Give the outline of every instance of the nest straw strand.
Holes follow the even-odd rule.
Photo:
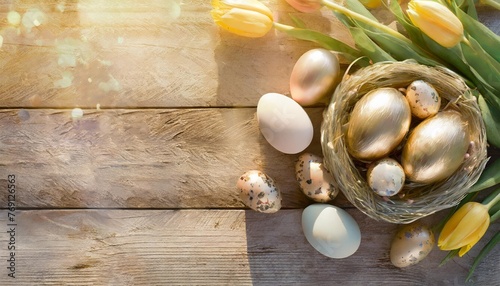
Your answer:
[[[357,71],[350,75],[346,75],[336,90],[327,109],[325,109],[321,129],[321,142],[325,165],[335,178],[337,186],[351,203],[363,212],[374,219],[387,221],[393,223],[409,223],[438,211],[455,206],[467,195],[469,189],[479,178],[487,162],[486,151],[486,138],[485,127],[475,98],[461,77],[446,68],[423,66],[409,60],[401,62],[389,62],[377,63]],[[395,196],[388,198],[379,197],[366,183],[366,169],[365,164],[354,159],[348,153],[344,135],[349,121],[349,116],[356,102],[366,93],[377,88],[384,87],[405,88],[412,82],[419,79],[423,80],[433,85],[442,99],[441,110],[455,109],[460,112],[468,124],[472,142],[468,151],[468,156],[457,171],[445,180],[432,184],[421,184],[406,182],[401,192],[404,196]]]

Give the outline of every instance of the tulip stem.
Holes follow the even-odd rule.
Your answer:
[[[400,33],[390,28],[389,27],[350,10],[339,4],[332,2],[329,0],[322,0],[321,3],[326,7],[332,10],[340,13],[350,17],[353,19],[358,20],[383,31],[395,37],[408,43],[411,43],[411,41]]]
[[[491,6],[492,7],[498,10],[500,10],[500,3],[494,0],[480,0],[480,3]]]
[[[485,205],[488,209],[488,210],[492,207],[497,203],[500,201],[500,189],[499,189],[493,193],[496,193],[496,196],[490,201]]]

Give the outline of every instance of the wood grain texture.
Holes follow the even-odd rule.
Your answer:
[[[235,187],[237,179],[245,172],[252,169],[262,170],[276,181],[283,194],[283,208],[302,207],[310,202],[299,190],[295,177],[294,165],[299,155],[286,155],[276,150],[268,144],[259,131],[254,108],[199,109],[85,110],[82,119],[72,121],[71,110],[44,110],[40,109],[0,110],[0,172],[0,184],[5,183],[8,174],[14,174],[18,177],[19,185],[18,203],[20,207],[67,208],[223,208],[242,207]],[[323,108],[309,108],[308,112],[314,124],[315,134],[312,144],[306,151],[321,155],[319,133]],[[5,205],[6,197],[0,195],[0,206]],[[346,201],[339,198],[340,205],[346,205]]]
[[[402,269],[395,268],[389,261],[389,246],[396,229],[395,225],[374,221],[351,208],[350,213],[360,225],[362,234],[361,246],[353,256],[340,260],[324,257],[310,246],[303,235],[300,224],[301,210],[284,210],[272,215],[240,210],[160,210],[156,211],[126,210],[84,210],[80,211],[56,210],[19,211],[17,215],[17,260],[15,285],[27,285],[35,281],[40,285],[170,285],[174,284],[251,285],[283,285],[287,284],[320,285],[463,285],[466,274],[476,249],[468,255],[437,268],[445,253],[435,248],[423,262],[411,267]],[[472,279],[475,285],[499,285],[500,279],[497,267],[500,257],[492,253],[479,267]],[[7,245],[7,233],[0,234],[0,245]],[[500,230],[498,224],[487,233],[486,238],[491,237],[494,231]],[[5,224],[6,214],[4,210],[0,214],[0,223]],[[6,277],[6,267],[0,267],[0,277]]]
[[[98,103],[103,107],[120,107],[237,106],[254,106],[261,95],[268,92],[289,93],[289,76],[295,62],[302,53],[316,46],[312,43],[298,40],[274,31],[259,39],[242,38],[222,31],[214,24],[210,14],[210,1],[151,0],[143,1],[103,1],[88,0],[63,2],[46,0],[42,3],[35,1],[17,1],[11,4],[4,1],[0,3],[0,33],[4,38],[0,61],[0,107],[71,107],[94,108]],[[330,21],[334,16],[326,10],[323,14],[305,15],[312,28],[320,28],[324,31],[335,31],[338,36],[345,38],[349,36],[338,21]],[[31,29],[9,25],[5,19],[8,12],[12,10],[24,15],[33,9],[42,12],[41,24]],[[283,1],[267,1],[276,18],[285,23],[290,23],[289,13],[299,14]],[[60,80],[64,78],[68,79],[67,87]]]

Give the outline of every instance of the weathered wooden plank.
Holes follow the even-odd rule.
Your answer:
[[[47,0],[43,3],[24,1],[0,5],[0,19],[5,19],[8,11],[15,10],[23,16],[36,8],[42,13],[41,24],[30,29],[13,27],[5,20],[0,20],[0,32],[4,39],[0,60],[0,106],[9,107],[31,106],[36,107],[81,107],[92,108],[99,104],[103,107],[163,107],[186,106],[254,106],[261,95],[268,92],[288,93],[289,85],[288,78],[294,63],[303,52],[317,46],[309,42],[299,41],[280,33],[272,32],[262,39],[248,39],[220,31],[210,16],[210,1],[185,1],[181,4],[179,0],[157,1],[99,1],[87,0],[65,4],[59,1]],[[333,30],[341,37],[348,37],[346,30],[341,28],[338,21],[330,23],[327,19],[334,16],[326,10],[324,14],[315,14],[308,17],[313,27],[319,26],[325,31]],[[268,1],[269,6],[280,20],[289,22],[288,13],[298,13],[283,1]]]
[[[20,211],[16,212],[15,243],[15,280],[8,280],[7,260],[11,257],[6,247],[10,239],[8,233],[4,232],[0,235],[1,252],[0,275],[2,281],[16,285],[156,285],[189,284],[242,285],[282,285],[286,284],[329,285],[335,284],[354,285],[463,285],[467,270],[479,249],[473,249],[470,254],[437,268],[445,253],[435,248],[427,258],[419,264],[405,269],[397,269],[389,262],[389,247],[396,225],[373,221],[353,208],[349,211],[359,223],[362,233],[362,241],[359,250],[351,257],[339,260],[325,257],[316,252],[307,242],[302,233],[300,223],[301,210],[284,210],[272,215],[240,210],[161,210],[156,211],[128,210],[48,210]],[[499,285],[500,275],[497,268],[500,257],[494,254],[488,256],[478,268],[472,280],[478,285]],[[485,238],[489,238],[500,227],[497,223],[491,227]],[[7,211],[0,211],[0,223],[6,225]]]
[[[85,110],[82,119],[72,120],[71,110],[44,110],[38,109],[0,110],[0,184],[5,183],[8,174],[15,174],[18,179],[18,203],[20,207],[91,208],[97,207],[116,208],[229,208],[242,206],[235,188],[236,182],[240,175],[251,169],[260,169],[275,179],[283,194],[283,204],[284,208],[301,207],[311,202],[300,192],[295,178],[294,165],[298,155],[286,155],[276,150],[267,143],[259,131],[254,108],[199,109]],[[312,143],[306,151],[321,154],[319,134],[323,108],[307,108],[314,125],[315,135]],[[7,200],[3,195],[0,199],[0,206]]]

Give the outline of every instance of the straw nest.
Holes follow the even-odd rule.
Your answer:
[[[378,220],[383,220],[393,223],[408,223],[441,210],[456,206],[466,194],[471,186],[477,181],[483,170],[487,161],[486,154],[486,140],[485,127],[476,101],[470,90],[461,78],[450,70],[440,67],[431,67],[420,65],[412,61],[394,62],[377,63],[357,71],[351,75],[347,74],[337,88],[325,113],[321,128],[321,141],[325,166],[334,176],[337,186],[352,204],[369,216]],[[470,156],[464,160],[460,168],[448,178],[439,182],[431,184],[418,184],[407,181],[399,194],[388,198],[381,197],[371,190],[366,181],[367,164],[356,160],[350,156],[346,148],[345,133],[349,120],[351,111],[358,100],[366,93],[376,88],[385,87],[406,88],[413,80],[421,79],[433,85],[441,97],[441,109],[454,109],[459,111],[468,121],[472,144],[468,152]],[[401,151],[396,151],[393,155],[397,157]],[[406,139],[401,144],[396,150],[400,150]]]

